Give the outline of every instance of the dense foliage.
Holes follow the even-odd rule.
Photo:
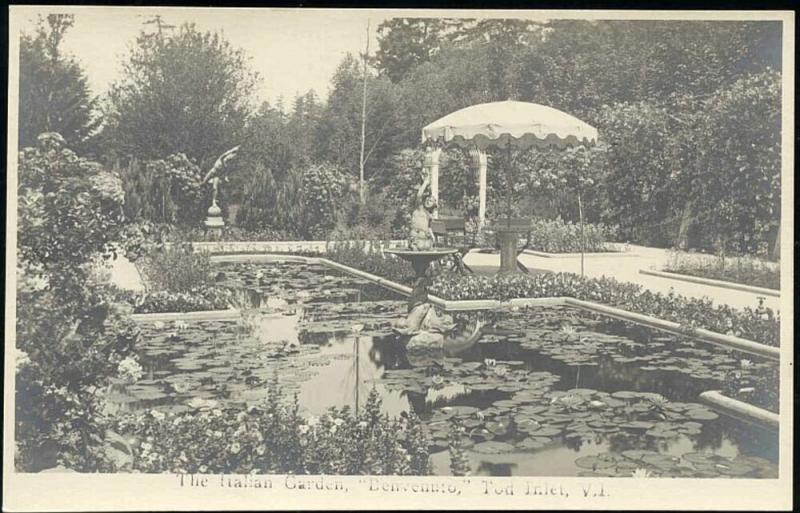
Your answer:
[[[772,263],[768,263],[758,259],[745,257],[727,257],[721,256],[711,257],[705,256],[691,257],[684,254],[676,253],[670,260],[663,270],[665,271],[718,280],[734,282],[753,286],[780,290],[780,267]]]
[[[101,397],[104,389],[117,371],[117,365],[133,350],[139,331],[112,303],[112,292],[96,278],[92,263],[100,257],[113,255],[124,228],[121,215],[122,191],[118,180],[96,163],[81,158],[61,146],[61,137],[54,133],[39,136],[38,147],[23,149],[19,162],[18,257],[16,301],[17,317],[16,335],[15,463],[20,471],[34,471],[61,464],[77,470],[95,470],[104,468],[102,449],[104,426]]]
[[[260,474],[409,475],[424,475],[430,473],[428,442],[419,419],[412,413],[400,419],[391,419],[383,413],[377,392],[371,392],[363,409],[355,413],[348,408],[331,410],[320,417],[303,418],[298,413],[298,404],[285,402],[274,382],[270,387],[270,397],[262,404],[243,411],[211,409],[176,415],[155,411],[122,418],[117,421],[115,430],[134,439],[133,445],[123,446],[122,470],[153,472],[237,474],[256,473]]]
[[[553,220],[544,220],[538,219],[533,221],[528,241],[528,249],[551,253],[576,253],[582,250],[589,252],[600,252],[611,251],[606,243],[614,238],[614,233],[613,229],[602,224],[585,224],[582,229],[578,224],[564,221],[560,218]]]
[[[163,223],[186,227],[197,226],[205,219],[207,209],[211,201],[208,194],[208,189],[201,186],[203,175],[201,169],[183,154],[174,154],[162,159],[145,161],[141,162],[135,159],[129,160],[126,165],[122,165],[119,160],[115,162],[114,170],[121,178],[125,195],[124,212],[127,220],[140,222]]]

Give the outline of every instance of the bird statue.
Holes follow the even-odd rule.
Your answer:
[[[239,145],[225,152],[221,155],[217,159],[212,167],[205,176],[201,182],[201,186],[210,182],[212,185],[212,208],[217,206],[218,183],[221,175],[230,161],[235,158],[239,149]]]

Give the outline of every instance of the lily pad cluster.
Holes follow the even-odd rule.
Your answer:
[[[598,366],[603,359],[609,359],[615,363],[628,364],[646,372],[673,372],[698,380],[709,382],[707,386],[721,386],[728,378],[729,373],[736,372],[745,376],[762,372],[775,365],[731,350],[727,350],[686,337],[668,334],[625,323],[596,319],[568,308],[558,307],[546,309],[534,308],[512,313],[497,324],[515,334],[504,337],[506,341],[519,343],[522,348],[539,352],[571,366]]]
[[[708,452],[690,452],[677,456],[668,455],[649,450],[632,449],[616,453],[607,452],[578,458],[575,463],[581,470],[578,475],[586,477],[664,477],[687,478],[778,478],[777,465],[763,458],[742,456],[731,458]]]
[[[267,264],[245,263],[222,263],[217,265],[216,281],[220,284],[238,292],[236,299],[241,307],[264,308],[280,308],[299,302],[309,303],[320,302],[356,302],[364,300],[383,299],[397,296],[365,280],[333,271],[319,264],[274,262]]]
[[[175,328],[175,323],[155,323],[143,326],[140,353],[145,370],[143,378],[132,385],[116,387],[107,397],[110,402],[134,408],[150,408],[178,413],[199,408],[204,404],[199,401],[217,401],[220,407],[242,407],[262,401],[267,396],[267,383],[276,376],[287,395],[300,390],[301,383],[313,377],[319,369],[331,363],[331,356],[320,355],[320,346],[313,344],[293,344],[278,340],[269,342],[252,336],[235,321],[194,321],[182,323],[181,329]]]

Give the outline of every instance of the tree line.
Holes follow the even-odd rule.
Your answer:
[[[238,225],[284,237],[318,237],[364,224],[379,231],[399,230],[421,165],[420,132],[424,125],[455,110],[477,103],[510,99],[540,103],[568,112],[598,128],[603,144],[588,153],[536,152],[514,160],[514,205],[520,215],[578,219],[577,193],[581,194],[585,219],[617,226],[622,240],[660,246],[680,245],[704,250],[774,254],[777,247],[780,215],[781,26],[779,22],[557,20],[393,18],[378,26],[378,50],[368,58],[365,162],[369,201],[363,206],[357,196],[364,55],[346,55],[332,77],[328,98],[323,102],[313,90],[274,104],[256,102],[254,91],[260,80],[242,50],[232,47],[219,33],[199,31],[192,23],[166,28],[160,19],[148,20],[123,62],[122,76],[101,99],[94,96],[78,63],[59,48],[73,21],[70,16],[52,15],[42,20],[35,33],[22,36],[20,72],[20,146],[29,145],[40,131],[58,131],[74,149],[118,171],[130,198],[125,207],[129,217],[190,225],[202,222],[203,209],[181,203],[198,198],[189,192],[200,169],[206,169],[217,155],[234,145],[242,145],[236,168],[222,189],[222,202]],[[445,206],[454,213],[475,216],[477,178],[466,156],[453,149],[444,156],[440,189]],[[501,155],[490,155],[489,215],[501,210],[507,186]]]

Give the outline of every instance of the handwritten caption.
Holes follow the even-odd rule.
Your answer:
[[[588,499],[601,499],[611,496],[603,481],[581,484],[566,484],[544,480],[520,479],[512,481],[500,479],[477,477],[454,479],[443,479],[429,478],[409,480],[389,477],[365,477],[354,480],[345,480],[332,476],[306,476],[288,475],[284,476],[181,474],[176,474],[178,487],[187,488],[202,488],[288,490],[302,492],[331,492],[348,493],[352,490],[358,492],[379,492],[384,493],[452,496],[471,495],[506,497],[519,496],[561,498],[580,497]]]

